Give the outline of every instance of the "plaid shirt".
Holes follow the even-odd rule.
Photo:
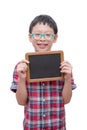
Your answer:
[[[24,127],[24,130],[66,130],[65,121],[65,114],[64,103],[62,95],[62,91],[64,86],[64,81],[50,81],[45,82],[40,82],[28,83],[27,86],[27,90],[29,98],[28,102],[27,103],[25,107],[24,105],[24,119],[23,123]],[[13,77],[13,81],[11,86],[11,90],[15,92],[16,92],[18,85],[17,87],[17,82],[18,76],[16,72],[16,67],[14,70]],[[74,81],[72,78],[71,88],[74,89],[76,88],[76,84],[75,86]]]

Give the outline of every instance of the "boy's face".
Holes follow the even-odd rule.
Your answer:
[[[58,36],[56,34],[54,37],[54,30],[46,24],[44,25],[43,23],[39,24],[40,23],[36,24],[33,28],[32,33],[33,34],[29,35],[29,39],[30,41],[33,45],[35,49],[35,51],[41,51],[39,52],[44,51],[50,51],[53,44],[54,43],[56,42]]]

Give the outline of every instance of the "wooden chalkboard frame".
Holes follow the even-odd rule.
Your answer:
[[[25,59],[29,61],[30,62],[28,66],[27,75],[27,81],[30,82],[39,82],[50,81],[57,80],[61,80],[63,79],[63,75],[60,71],[60,67],[59,69],[60,64],[64,59],[64,55],[63,51],[59,50],[60,51],[54,51],[38,52],[34,52],[26,53],[25,55]],[[53,67],[57,68],[57,66],[58,64],[58,71],[56,68],[55,72],[53,71],[52,73],[56,73],[52,75],[53,74],[47,74],[47,71],[51,68],[51,69],[48,73],[51,73],[52,67]],[[46,65],[46,66],[50,63],[51,63],[48,68],[47,68],[42,67]],[[42,73],[47,76],[46,77],[43,76]],[[43,73],[42,70],[40,70],[40,66],[43,70]],[[35,76],[35,75],[39,75],[40,76]],[[37,72],[35,73],[35,71],[37,71],[39,72]],[[51,75],[49,76],[48,77],[47,75]],[[39,62],[37,61],[38,59],[39,61]],[[55,64],[52,63],[55,62]],[[50,59],[49,57],[50,55]],[[36,70],[34,71],[32,70]],[[57,65],[56,64],[57,62]]]

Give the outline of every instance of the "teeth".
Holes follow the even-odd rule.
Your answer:
[[[40,45],[49,45],[47,44],[37,44]]]

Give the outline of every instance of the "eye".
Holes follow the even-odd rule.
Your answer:
[[[40,39],[40,34],[38,33],[34,34],[32,34],[33,39],[37,40]]]
[[[50,37],[52,35],[50,34],[46,34],[47,37]]]
[[[37,34],[34,35],[37,37],[39,37],[41,35],[37,33]]]

